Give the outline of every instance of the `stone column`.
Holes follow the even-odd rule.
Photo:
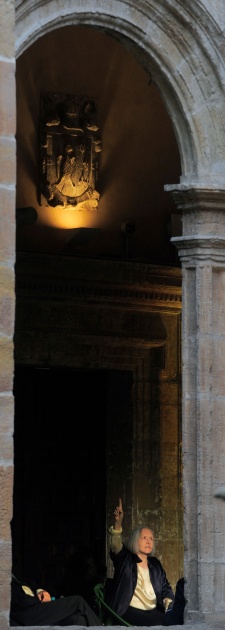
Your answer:
[[[14,415],[13,380],[14,370],[14,341],[13,343],[15,312],[14,270],[15,260],[15,197],[16,175],[16,144],[15,140],[16,124],[15,67],[14,32],[15,26],[14,1],[6,2],[0,0],[0,13],[1,17],[0,36],[0,81],[1,85],[0,108],[0,226],[0,626],[1,630],[7,630],[9,613],[11,589],[12,552],[10,523],[12,516],[13,477],[13,437]]]
[[[183,460],[184,524],[184,571],[187,582],[186,591],[188,602],[186,609],[185,622],[221,623],[225,628],[225,503],[213,496],[218,486],[225,483],[225,190],[197,188],[188,189],[181,186],[169,187],[177,206],[182,212],[183,236],[171,239],[178,249],[182,265],[182,424]]]

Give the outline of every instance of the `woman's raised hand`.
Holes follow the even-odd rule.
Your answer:
[[[117,523],[117,527],[118,525],[121,527],[124,514],[122,504],[122,500],[123,499],[119,498],[119,505],[115,508],[114,512],[115,522],[115,526]]]

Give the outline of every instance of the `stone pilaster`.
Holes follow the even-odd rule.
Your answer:
[[[0,626],[1,630],[7,630],[9,617],[12,556],[10,521],[12,517],[13,476],[13,442],[14,406],[13,387],[14,345],[13,339],[14,333],[15,303],[14,280],[15,248],[15,188],[16,166],[16,145],[15,141],[16,121],[14,32],[15,26],[15,10],[13,1],[5,2],[0,1],[0,82],[1,86],[0,107],[0,211],[1,218],[0,243]]]
[[[225,190],[196,188],[188,189],[179,186],[170,188],[178,209],[182,212],[183,235],[172,239],[178,250],[182,265],[182,375],[182,417],[184,513],[184,568],[187,581],[186,592],[188,603],[186,613],[186,622],[224,623],[225,619],[224,593],[225,589],[225,503],[214,497],[215,489],[225,481],[225,286]]]

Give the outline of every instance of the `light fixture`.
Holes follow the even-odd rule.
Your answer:
[[[124,221],[126,222],[121,223],[120,229],[122,234],[124,235],[125,245],[125,258],[128,259],[129,257],[129,250],[128,245],[129,235],[134,233],[135,229],[136,229],[135,224],[128,222]]]

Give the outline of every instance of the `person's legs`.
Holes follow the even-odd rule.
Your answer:
[[[173,625],[183,625],[184,621],[184,611],[186,602],[184,595],[184,578],[180,578],[177,583],[176,587],[174,604],[171,610],[166,613],[166,626]]]
[[[125,614],[123,614],[123,618],[129,623],[134,626],[163,626],[167,625],[165,617],[166,617],[165,613],[157,608],[150,611],[143,611],[139,609],[130,606],[127,610]]]
[[[13,626],[13,619],[18,624],[27,626],[50,625],[61,625],[100,626],[102,625],[101,621],[83,598],[78,595],[73,596],[69,596],[48,602],[38,603],[34,606],[28,608],[11,616],[10,625]]]

